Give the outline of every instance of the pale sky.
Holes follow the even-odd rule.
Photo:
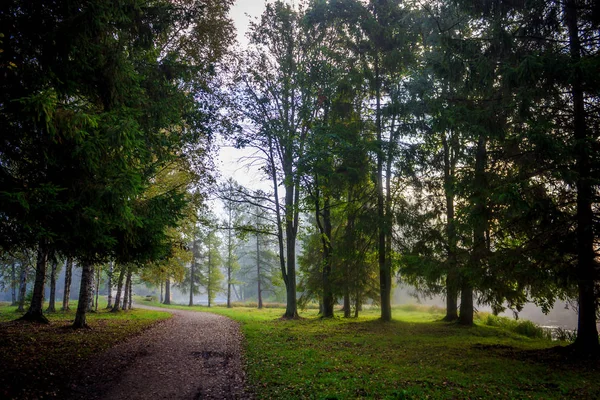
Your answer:
[[[252,168],[247,168],[244,161],[239,159],[253,155],[251,151],[242,149],[235,149],[231,147],[221,147],[218,156],[216,163],[221,175],[221,179],[225,180],[231,176],[242,185],[254,189],[260,189],[267,190],[271,189],[270,183],[264,180],[264,176],[256,167]],[[230,15],[233,20],[237,30],[237,39],[239,44],[242,48],[246,46],[248,42],[245,37],[248,27],[250,19],[259,17],[262,13],[265,7],[265,0],[237,0],[231,10]]]

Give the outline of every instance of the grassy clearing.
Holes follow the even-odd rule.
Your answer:
[[[558,351],[548,350],[559,343],[519,334],[505,327],[487,325],[485,315],[476,326],[468,328],[442,322],[443,310],[429,307],[408,305],[394,308],[394,320],[391,324],[378,322],[378,310],[366,310],[359,319],[346,319],[338,317],[328,320],[319,319],[314,309],[300,314],[304,319],[293,321],[280,320],[283,309],[269,309],[259,310],[251,308],[193,307],[192,310],[208,311],[228,316],[241,322],[246,341],[246,363],[249,382],[258,399],[349,399],[364,398],[387,399],[461,399],[472,398],[509,399],[527,399],[600,398],[600,370],[597,362],[574,362],[566,360]],[[170,306],[171,308],[190,309],[186,306]]]
[[[131,336],[136,335],[156,322],[170,317],[169,313],[144,310],[134,310],[116,313],[111,313],[105,310],[106,302],[100,303],[99,312],[88,314],[87,319],[91,329],[75,331],[69,327],[75,317],[76,302],[71,302],[72,311],[47,314],[51,325],[42,325],[25,322],[13,321],[22,314],[16,312],[16,307],[9,306],[5,303],[0,303],[0,398],[19,398],[23,399],[46,398],[62,398],[69,373],[92,355],[103,351]]]

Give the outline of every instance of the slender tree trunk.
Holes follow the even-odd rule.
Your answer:
[[[343,298],[344,304],[343,306],[344,310],[344,318],[350,318],[351,314],[351,304],[350,291],[347,283],[346,283],[344,291],[344,300]]]
[[[90,272],[89,283],[87,286],[87,299],[88,297],[87,304],[87,312],[94,312],[94,303],[95,281],[95,269],[94,264],[90,264],[89,266]]]
[[[15,306],[18,304],[17,301],[17,287],[18,283],[16,277],[16,264],[14,261],[11,266],[11,306]]]
[[[111,261],[109,264],[108,278],[107,283],[107,299],[108,303],[106,309],[111,309],[113,305],[113,298],[112,291],[113,279],[114,267],[114,263]]]
[[[66,311],[70,310],[69,306],[71,286],[72,277],[73,261],[73,257],[67,257],[65,265],[64,291],[63,295],[63,299],[62,310]]]
[[[160,303],[163,303],[163,287],[164,283],[161,279],[160,288]]]
[[[132,308],[133,300],[132,302],[133,296],[133,273],[131,270],[128,275],[129,287],[129,294],[128,305],[128,309],[131,310]]]
[[[262,291],[261,284],[261,276],[260,253],[260,238],[258,232],[256,235],[256,259],[257,281],[257,291],[258,309],[262,309],[263,307]],[[257,222],[257,230],[258,228],[258,220]]]
[[[331,219],[330,200],[327,194],[324,198],[322,235],[323,253],[323,312],[322,317],[329,318],[334,317],[334,305],[333,286],[331,281],[332,265],[332,228]]]
[[[74,329],[87,328],[88,326],[86,320],[86,313],[90,307],[89,306],[90,295],[89,294],[93,279],[93,268],[91,263],[87,262],[81,262],[82,271],[78,305],[75,320],[72,326]]]
[[[28,266],[24,262],[21,266],[20,277],[19,292],[18,307],[17,312],[25,312],[24,304],[25,306],[25,300],[27,288]]]
[[[26,314],[20,319],[31,321],[45,323],[49,323],[48,319],[43,314],[44,291],[46,270],[49,251],[47,239],[41,239],[38,245],[36,267],[35,283],[34,284],[33,295],[31,304]]]
[[[128,267],[128,270],[126,274],[126,280],[124,290],[124,294],[123,298],[122,307],[123,310],[127,310],[129,307],[128,308],[129,303],[129,299],[131,295],[130,291],[131,287],[130,282],[131,284],[131,272]]]
[[[452,152],[445,133],[443,133],[442,138],[444,153],[444,187],[446,202],[446,212],[447,220],[446,224],[447,246],[447,267],[448,269],[446,277],[446,312],[445,321],[456,321],[458,318],[458,287],[456,243],[457,243],[454,216],[454,158],[451,153]]]
[[[194,282],[195,272],[196,254],[197,248],[196,243],[195,230],[194,228],[194,233],[192,249],[192,258],[190,268],[190,287],[189,304],[188,304],[190,307],[194,305],[193,302],[193,298],[195,287]]]
[[[228,234],[228,250],[227,273],[227,308],[231,308],[231,302],[232,270],[232,248],[231,228],[229,225]],[[231,224],[231,209],[230,211],[229,220],[229,224]]]
[[[163,304],[169,305],[171,304],[170,285],[170,280],[168,277],[165,281],[165,295]]]
[[[95,311],[99,310],[98,309],[99,292],[101,275],[101,267],[100,264],[97,268],[96,272],[96,276],[95,295]]]
[[[361,302],[359,293],[356,293],[355,303],[355,307],[354,318],[358,318],[359,316],[359,311],[361,311]]]
[[[53,256],[51,263],[50,286],[49,306],[46,311],[48,313],[56,313],[55,297],[56,299],[56,273],[58,265],[58,260]]]
[[[580,61],[582,51],[578,23],[578,8],[579,2],[575,0],[567,0],[565,4],[565,16],[569,34],[570,55],[576,68],[571,89],[574,120],[573,124],[575,144],[577,179],[576,183],[577,191],[577,207],[576,211],[577,227],[576,231],[577,239],[577,265],[576,274],[577,278],[579,311],[577,337],[573,345],[578,352],[596,355],[600,354],[600,347],[596,319],[595,268],[594,233],[593,225],[594,215],[592,207],[594,195],[592,168],[589,154],[592,141],[587,133],[585,104]]]
[[[213,295],[212,290],[212,256],[211,252],[212,252],[210,241],[209,240],[208,249],[208,265],[207,286],[207,305],[210,309],[211,305],[212,295]]]
[[[386,253],[387,245],[386,239],[387,233],[387,221],[385,211],[383,174],[384,156],[381,113],[381,86],[379,56],[376,54],[375,65],[376,114],[377,154],[377,174],[376,178],[377,194],[378,236],[378,259],[380,278],[381,321],[391,321],[392,317],[391,306],[391,272]]]
[[[125,267],[121,265],[117,282],[117,289],[115,297],[114,305],[111,311],[115,312],[119,311],[121,304],[121,296],[123,283],[125,272]]]
[[[475,164],[475,173],[474,182],[475,188],[472,200],[474,208],[473,213],[474,222],[473,233],[473,249],[471,253],[468,267],[471,271],[463,271],[461,275],[461,298],[460,313],[458,322],[463,325],[472,325],[474,317],[473,296],[473,283],[472,276],[478,274],[482,269],[482,263],[487,249],[485,235],[487,224],[486,199],[486,189],[487,185],[486,181],[485,172],[487,160],[487,139],[484,135],[480,135],[478,142]]]

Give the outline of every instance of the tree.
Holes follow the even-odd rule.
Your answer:
[[[297,318],[296,279],[296,240],[299,226],[300,186],[301,173],[299,166],[304,152],[310,117],[310,92],[302,78],[305,49],[303,32],[300,28],[300,14],[290,6],[278,1],[267,5],[265,11],[258,22],[251,23],[250,50],[242,61],[245,66],[238,79],[241,95],[237,110],[249,123],[247,128],[253,130],[237,137],[237,144],[242,147],[252,147],[260,153],[264,162],[264,171],[273,183],[275,214],[278,221],[277,225],[279,245],[280,267],[287,294],[286,318]],[[280,185],[284,187],[283,204],[280,199]]]

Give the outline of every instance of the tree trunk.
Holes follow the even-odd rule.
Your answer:
[[[458,318],[458,294],[457,257],[456,251],[457,247],[457,242],[454,215],[454,175],[455,157],[452,156],[452,152],[445,133],[443,133],[442,138],[444,153],[444,187],[446,202],[446,212],[447,220],[446,224],[447,246],[447,262],[446,289],[446,312],[445,321],[456,321]]]
[[[87,312],[93,312],[94,310],[94,300],[95,278],[95,269],[93,264],[90,264],[89,267],[90,271],[89,272],[90,276],[89,277],[89,284],[87,284]],[[81,297],[80,300],[81,302]]]
[[[196,242],[195,231],[194,229],[194,233],[192,249],[192,258],[190,268],[190,286],[189,291],[190,289],[189,300],[189,304],[188,304],[190,307],[194,305],[193,302],[193,297],[195,288],[194,281],[195,273],[196,253],[197,249]]]
[[[387,246],[386,238],[387,236],[387,220],[385,211],[383,176],[384,154],[382,133],[381,106],[381,86],[379,56],[376,55],[374,67],[375,71],[376,111],[377,157],[377,173],[376,177],[377,197],[378,231],[378,259],[380,278],[381,321],[391,321],[392,317],[391,306],[391,271],[386,252]]]
[[[160,303],[163,303],[163,284],[164,284],[162,280],[161,279],[160,286]]]
[[[51,265],[50,284],[50,288],[49,305],[46,311],[48,313],[56,313],[55,297],[56,299],[56,273],[58,265],[58,260],[54,257],[52,257]]]
[[[475,189],[472,197],[474,225],[473,228],[473,248],[471,253],[468,267],[470,271],[463,271],[461,275],[461,298],[460,313],[458,322],[463,325],[472,325],[474,317],[473,298],[473,281],[472,276],[479,274],[482,269],[482,264],[485,254],[487,248],[485,235],[487,224],[486,199],[486,182],[485,171],[487,160],[487,139],[484,135],[480,135],[478,142],[475,163],[475,172],[474,181]]]
[[[262,309],[263,307],[262,291],[261,284],[261,278],[260,255],[260,240],[258,232],[256,235],[256,258],[257,280],[257,291],[258,309]],[[257,224],[257,230],[258,228],[258,222]]]
[[[125,267],[121,265],[121,270],[120,270],[117,282],[117,289],[115,298],[114,305],[111,311],[115,312],[119,311],[121,304],[121,297],[123,282],[125,271]]]
[[[351,304],[350,291],[347,284],[346,285],[344,295],[344,302],[343,306],[344,310],[344,318],[350,318],[351,314]]]
[[[128,309],[131,310],[132,308],[133,300],[132,302],[133,296],[133,280],[132,271],[130,271],[128,275],[129,287],[129,294],[128,305]]]
[[[109,264],[108,278],[107,283],[107,299],[108,303],[106,309],[111,309],[113,305],[112,287],[113,283],[114,263],[111,261]]]
[[[128,307],[129,303],[129,298],[131,295],[130,291],[131,287],[130,288],[131,278],[131,272],[128,267],[128,270],[126,274],[126,281],[124,287],[124,294],[122,304],[122,310],[126,310],[130,307]]]
[[[574,73],[571,94],[573,101],[575,150],[576,156],[577,186],[577,207],[576,212],[577,226],[576,230],[577,240],[577,265],[576,274],[577,278],[579,311],[577,337],[573,345],[576,350],[583,354],[600,354],[600,346],[596,321],[596,297],[594,292],[595,270],[594,231],[593,227],[594,215],[592,207],[594,195],[592,170],[589,152],[593,139],[589,137],[587,132],[585,103],[580,62],[581,56],[581,43],[579,35],[578,18],[578,0],[567,0],[565,4],[565,16],[569,34],[570,55],[576,69]]]
[[[323,255],[323,312],[322,317],[327,318],[332,318],[334,315],[334,305],[333,286],[331,281],[332,265],[332,229],[331,218],[330,201],[329,196],[324,196],[323,221],[322,233]]]
[[[170,280],[168,277],[165,281],[165,295],[163,304],[168,305],[172,304],[171,303],[170,286]]]
[[[16,264],[14,261],[11,266],[11,306],[15,306],[18,304],[17,299],[17,287],[18,283],[16,277]]]
[[[71,286],[72,277],[73,261],[73,257],[68,257],[66,261],[65,268],[64,291],[63,295],[63,299],[62,310],[66,311],[70,310],[69,306]]]
[[[90,292],[90,287],[92,286],[93,276],[93,269],[91,263],[87,262],[81,262],[82,271],[78,305],[75,320],[72,326],[75,329],[88,328],[86,320],[86,313],[90,307],[89,308]]]
[[[36,267],[36,273],[32,299],[31,304],[26,314],[20,319],[36,322],[45,323],[49,323],[48,319],[43,314],[44,290],[46,270],[49,251],[47,240],[41,239],[38,245]]]
[[[96,273],[96,277],[95,294],[95,311],[99,310],[98,309],[99,292],[101,275],[101,266],[98,266]]]
[[[19,289],[18,307],[17,312],[23,312],[25,311],[24,307],[26,295],[27,287],[27,282],[28,268],[27,264],[22,263],[21,266],[20,276]]]
[[[211,305],[212,291],[211,280],[212,264],[211,245],[209,240],[208,251],[208,264],[207,285],[207,295],[208,297],[207,301],[207,305],[210,309]]]

